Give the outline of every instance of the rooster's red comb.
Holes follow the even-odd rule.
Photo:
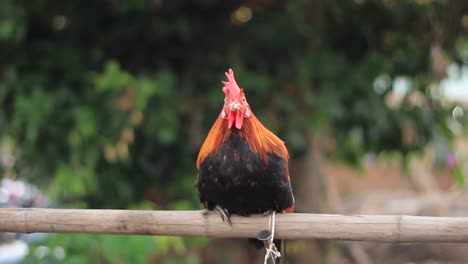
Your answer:
[[[228,81],[223,81],[222,83],[224,84],[223,91],[226,95],[226,97],[230,98],[231,99],[239,99],[240,93],[241,91],[235,80],[234,75],[234,73],[232,69],[229,69],[225,74],[228,79]]]

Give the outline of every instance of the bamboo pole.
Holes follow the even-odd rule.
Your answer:
[[[247,217],[232,216],[232,227],[222,221],[219,216],[214,213],[205,214],[201,211],[158,211],[136,210],[105,210],[75,209],[1,208],[0,213],[0,232],[29,233],[39,232],[52,233],[123,234],[214,237],[239,238],[256,237],[257,232],[263,229],[268,229],[268,217],[259,215]],[[276,223],[276,238],[295,239],[328,239],[397,242],[468,242],[468,217],[431,217],[396,215],[342,215],[320,214],[277,214]]]

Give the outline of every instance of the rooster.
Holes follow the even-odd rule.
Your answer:
[[[248,104],[243,90],[236,83],[232,68],[226,74],[228,81],[223,82],[224,104],[220,114],[213,125],[200,150],[196,163],[199,173],[196,185],[198,189],[200,201],[207,210],[215,210],[220,214],[223,220],[230,222],[230,214],[245,216],[252,214],[267,214],[274,211],[279,212],[293,212],[295,202],[291,186],[288,165],[289,154],[283,141],[266,128],[254,115]]]

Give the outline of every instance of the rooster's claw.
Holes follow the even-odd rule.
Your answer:
[[[218,205],[216,205],[214,209],[220,216],[223,222],[226,222],[226,220],[231,227],[232,223],[230,219],[230,215],[228,211],[220,206]]]

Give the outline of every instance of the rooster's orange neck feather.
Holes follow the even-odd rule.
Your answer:
[[[209,155],[213,153],[217,153],[226,139],[233,133],[237,133],[248,142],[252,150],[260,155],[265,163],[266,165],[268,162],[268,153],[273,153],[283,158],[286,163],[286,168],[288,168],[288,161],[289,157],[288,152],[283,141],[266,128],[263,125],[256,117],[253,113],[249,118],[245,118],[241,130],[232,130],[227,128],[227,120],[220,117],[217,118],[200,150],[197,160],[197,168],[199,168],[204,159]]]

